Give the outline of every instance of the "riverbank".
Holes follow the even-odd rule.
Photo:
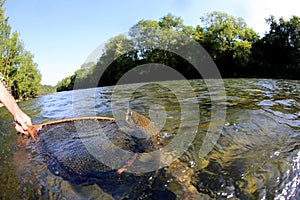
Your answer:
[[[0,102],[0,108],[4,106],[5,105]],[[28,98],[24,100],[22,101],[24,101],[32,99],[33,98]],[[21,100],[17,99],[19,100],[16,100],[17,103],[21,102]]]

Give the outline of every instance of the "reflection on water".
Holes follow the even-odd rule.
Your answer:
[[[192,80],[193,91],[197,96],[197,102],[191,102],[199,104],[200,122],[197,134],[193,142],[185,153],[168,166],[154,173],[145,183],[150,190],[135,192],[140,195],[140,199],[224,199],[228,198],[249,199],[300,199],[299,187],[300,183],[300,109],[299,81],[247,79],[224,80],[227,96],[227,111],[226,120],[220,137],[210,154],[203,158],[199,158],[198,153],[210,124],[211,110],[210,94],[201,80]],[[46,165],[34,143],[24,136],[16,135],[14,131],[12,118],[5,109],[1,107],[0,152],[0,199],[88,199],[114,199],[109,191],[117,188],[102,188],[95,184],[91,185],[80,185],[72,184],[51,173]],[[34,123],[38,123],[77,116],[105,116],[112,117],[111,104],[112,87],[101,88],[59,93],[43,96],[39,98],[21,103],[20,106],[31,116]],[[169,89],[158,84],[141,85],[131,96],[130,107],[136,111],[152,118],[158,127],[162,127],[163,144],[168,144],[176,135],[176,131],[180,125],[181,114],[178,99]],[[135,191],[129,191],[122,195],[113,197],[120,199],[131,199]],[[126,89],[118,96],[122,101],[122,95],[128,95]],[[180,88],[180,81],[175,81],[176,87]],[[122,104],[115,105],[122,110]],[[129,92],[132,85],[127,85]],[[74,95],[77,100],[73,102]],[[186,101],[194,101],[192,98]],[[171,191],[167,193],[162,191]]]

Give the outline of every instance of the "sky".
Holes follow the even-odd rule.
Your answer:
[[[34,60],[37,64],[42,76],[42,84],[55,85],[64,78],[73,74],[84,63],[87,58],[99,45],[103,44],[113,37],[120,34],[128,32],[130,28],[142,19],[158,20],[169,13],[182,18],[184,24],[187,25],[195,26],[200,24],[200,18],[209,12],[216,11],[222,11],[227,13],[236,17],[242,17],[250,28],[262,35],[269,29],[264,20],[273,14],[276,18],[283,17],[288,20],[292,15],[300,16],[300,0],[286,0],[282,1],[268,0],[153,0],[149,1],[133,0],[111,0],[107,1],[99,0],[8,0],[4,6],[6,15],[13,30],[18,32],[24,44],[26,50],[29,50],[34,56]]]

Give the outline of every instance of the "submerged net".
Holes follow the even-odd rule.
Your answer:
[[[99,148],[97,139],[104,137],[108,138],[113,144],[124,150],[132,152],[145,152],[154,150],[156,148],[152,141],[146,136],[142,139],[138,139],[122,130],[117,124],[115,119],[94,117],[96,118],[82,118],[58,121],[39,125],[39,129],[35,136],[36,145],[49,169],[54,175],[59,176],[68,181],[74,184],[81,184],[88,185],[96,183],[105,191],[115,196],[127,194],[132,190],[136,196],[138,191],[144,191],[150,184],[150,178],[154,172],[145,173],[139,174],[127,173],[126,168],[133,164],[137,158],[137,153],[128,158],[123,167],[116,169],[108,166],[93,156],[90,152]],[[149,130],[139,128],[141,125],[133,127],[132,131],[138,131],[145,132],[152,136]],[[82,133],[82,130],[87,130],[87,133]],[[90,127],[95,127],[96,122],[98,129]],[[78,131],[78,127],[80,127],[81,132]]]

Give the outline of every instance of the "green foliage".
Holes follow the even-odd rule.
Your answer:
[[[244,67],[248,64],[251,53],[252,44],[257,41],[259,37],[252,29],[248,28],[246,22],[241,18],[237,18],[226,13],[220,12],[212,12],[201,18],[204,28],[204,40],[201,41],[204,47],[209,53],[214,60],[221,71],[225,76],[233,76],[236,72],[238,68]]]
[[[284,20],[283,18],[275,19],[274,16],[270,16],[266,21],[270,27],[269,33],[268,31],[263,38],[256,43],[253,49],[254,53],[252,57],[253,63],[270,77],[274,76],[279,78],[288,76],[290,78],[294,78],[299,79],[300,75],[300,20],[298,16],[293,16],[288,20]]]
[[[294,16],[288,22],[281,18],[277,22],[272,16],[266,21],[270,26],[270,31],[263,38],[259,38],[258,34],[253,30],[247,26],[246,22],[241,18],[237,18],[226,13],[220,12],[212,12],[200,18],[202,23],[194,27],[184,25],[182,19],[171,14],[168,14],[157,21],[153,20],[141,20],[130,28],[128,36],[120,35],[113,38],[107,43],[102,54],[97,63],[89,63],[85,64],[71,76],[64,79],[57,84],[57,91],[108,85],[115,85],[125,73],[137,66],[150,63],[159,63],[173,68],[189,79],[194,78],[200,78],[199,74],[189,62],[191,60],[185,60],[178,55],[172,53],[174,49],[190,45],[191,40],[196,41],[206,49],[217,65],[221,73],[222,77],[271,77],[275,78],[282,77],[282,73],[288,78],[300,78],[300,69],[299,62],[300,56],[299,17]],[[141,76],[151,70],[154,71],[161,65],[152,65],[152,69],[145,69],[136,73],[137,76]],[[185,54],[193,53],[187,47]],[[182,37],[183,34],[188,37]],[[132,81],[142,80],[134,77],[138,79]]]
[[[182,74],[188,78],[196,78],[197,76],[194,68],[185,60],[178,55],[173,54],[174,50],[188,45],[191,41],[191,37],[197,34],[200,35],[201,34],[199,30],[197,30],[190,26],[185,26],[182,19],[178,17],[168,14],[160,19],[158,22],[148,21],[149,23],[145,23],[145,20],[142,20],[135,25],[131,28],[129,34],[134,44],[135,51],[139,55],[137,64],[158,63],[171,67],[178,71]],[[185,52],[187,55],[193,52]]]
[[[37,69],[36,65],[33,61],[33,57],[28,51],[24,51],[21,59],[19,68],[17,72],[17,75],[13,77],[14,83],[14,90],[12,90],[15,94],[15,96],[17,96],[22,99],[24,99],[37,96],[38,94],[38,90],[39,90],[41,86],[40,82],[41,80],[41,76],[38,70]]]
[[[11,32],[11,28],[8,22],[8,18],[4,14],[4,10],[2,7],[5,1],[1,1],[0,14],[0,71],[3,75],[7,84],[13,95],[17,99],[25,99],[37,96],[40,85],[41,76],[38,70],[36,65],[33,60],[31,53],[25,50],[17,32]]]
[[[38,90],[38,94],[41,95],[54,93],[56,92],[56,88],[54,86],[48,85],[41,85],[40,89]]]
[[[59,82],[58,83],[56,86],[56,88],[57,92],[62,91],[66,91],[73,90],[74,86],[75,78],[76,80],[76,76],[75,74],[71,76],[65,78]]]
[[[99,60],[93,68],[91,73],[89,77],[91,87],[96,87],[100,85],[112,85],[116,83],[123,74],[123,72],[128,70],[132,67],[134,62],[137,57],[136,52],[133,52],[133,42],[124,35],[118,35],[110,40],[105,46],[104,51]]]

